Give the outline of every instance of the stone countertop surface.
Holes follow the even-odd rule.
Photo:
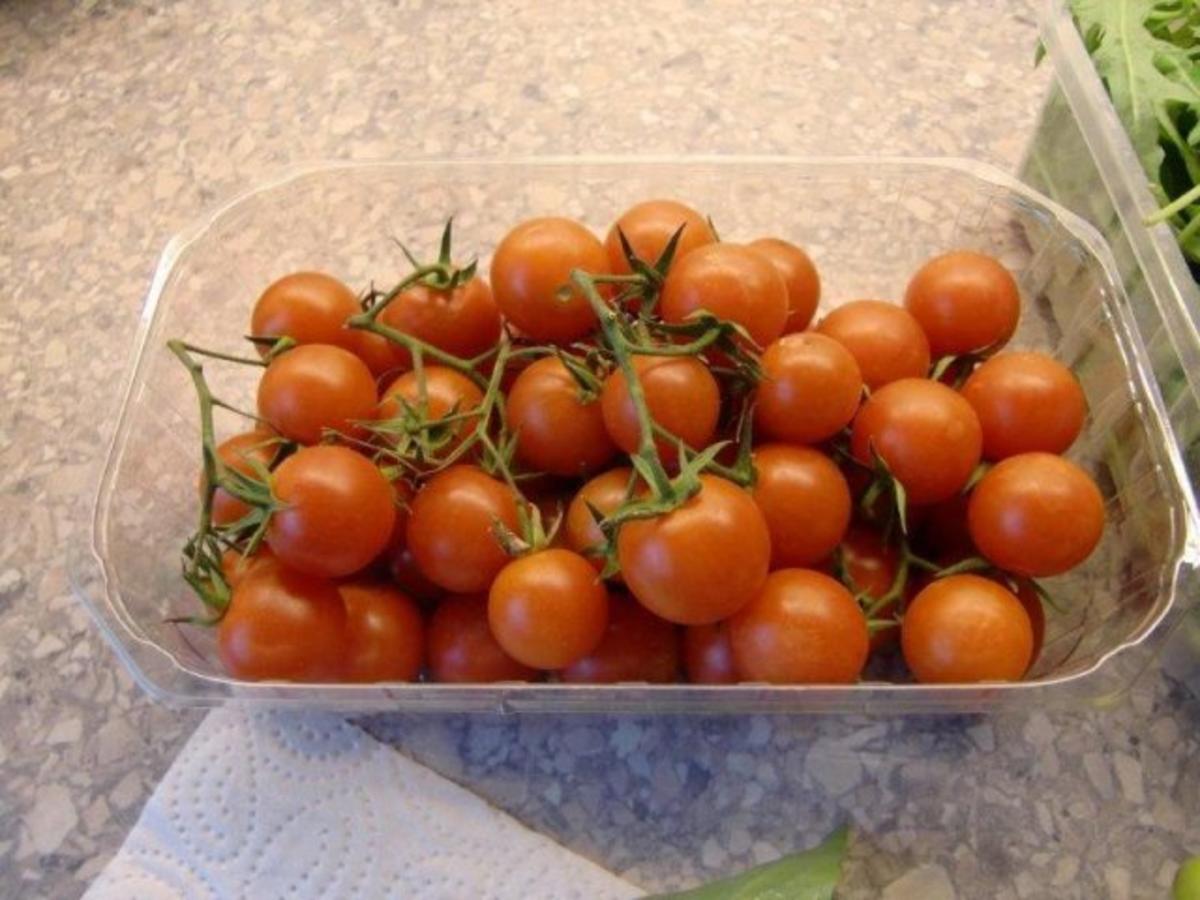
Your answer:
[[[149,793],[203,713],[159,708],[137,691],[73,594],[68,558],[87,545],[95,467],[154,262],[167,237],[215,202],[288,163],[315,159],[591,153],[719,153],[960,155],[1015,169],[1034,124],[1049,73],[1031,66],[1036,36],[1032,0],[859,0],[831,3],[606,0],[566,6],[515,2],[198,2],[5,0],[0,7],[0,523],[0,896],[76,897],[117,848]],[[951,718],[378,716],[363,726],[569,846],[649,888],[677,888],[813,843],[840,821],[856,826],[843,897],[895,896],[896,880],[928,898],[1162,897],[1179,858],[1200,851],[1200,702],[1155,669],[1111,710]]]

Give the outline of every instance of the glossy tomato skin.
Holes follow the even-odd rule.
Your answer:
[[[694,449],[701,449],[713,440],[720,412],[720,390],[716,380],[703,362],[693,357],[634,356],[633,363],[644,393],[649,413],[654,421]],[[606,429],[617,447],[627,453],[636,453],[641,430],[623,371],[618,368],[605,379],[601,394],[601,410]],[[658,438],[656,444],[660,457],[669,465],[678,458],[677,447],[668,439]]]
[[[483,401],[483,391],[469,378],[449,366],[431,365],[423,367],[424,387],[422,391],[421,375],[414,371],[402,374],[386,389],[378,405],[376,417],[380,423],[401,416],[408,410],[422,413],[428,423],[453,415],[463,415],[479,408]],[[478,417],[466,416],[447,426],[452,429],[453,438],[439,451],[444,454],[450,452],[464,440],[477,425]]]
[[[926,334],[934,357],[978,351],[1007,341],[1016,329],[1020,313],[1020,297],[1016,282],[1004,266],[990,256],[970,251],[954,251],[934,258],[922,266],[910,281],[905,293],[905,305]]]
[[[434,681],[448,683],[490,683],[508,681],[528,681],[536,679],[540,673],[535,669],[519,663],[505,652],[493,635],[488,620],[488,600],[485,594],[451,595],[444,598],[434,611],[428,626],[428,653],[430,673]]]
[[[764,347],[781,335],[789,314],[787,286],[772,262],[758,252],[741,245],[725,243],[714,243],[695,250],[673,264],[663,286],[659,308],[665,322],[681,323],[702,310],[743,326],[759,347]]]
[[[451,467],[437,474],[424,485],[412,502],[407,533],[407,544],[422,573],[433,583],[446,590],[456,593],[475,593],[487,590],[496,575],[510,561],[492,530],[496,520],[515,533],[518,526],[516,498],[507,486],[474,466],[460,465]]]
[[[220,443],[216,448],[217,455],[225,466],[255,479],[254,462],[267,466],[273,461],[279,446],[277,437],[262,429],[235,435]],[[217,488],[214,493],[211,508],[211,517],[214,525],[232,524],[250,512],[250,507],[244,502],[221,488]]]
[[[807,328],[814,316],[820,299],[820,279],[816,268],[808,254],[799,246],[779,238],[765,237],[751,242],[748,246],[768,259],[784,279],[788,297],[788,316],[784,326],[783,334],[801,332]]]
[[[537,360],[518,375],[507,397],[508,426],[516,433],[518,459],[531,469],[561,476],[583,476],[600,468],[616,454],[616,448],[608,434],[598,398],[582,399],[580,386],[562,361],[552,356]]]
[[[425,637],[421,614],[413,600],[393,586],[384,583],[361,579],[340,584],[338,588],[346,608],[347,617],[345,663],[342,676],[345,681],[362,683],[371,682],[411,681],[417,680],[423,665]]]
[[[515,559],[502,569],[491,586],[488,596],[488,619],[494,636],[506,653],[525,665],[540,669],[560,669],[571,665],[594,651],[603,640],[609,613],[609,598],[607,590],[588,560],[572,551],[561,549],[545,549]]]
[[[1029,617],[1016,596],[995,581],[975,575],[965,574],[936,579],[917,595],[908,607],[901,628],[901,645],[905,661],[916,679],[923,683],[966,683],[1019,680],[1028,669],[1032,656],[1034,636]]]
[[[703,475],[700,491],[675,510],[654,518],[629,521],[620,528],[617,540],[618,560],[627,586],[636,598],[652,612],[669,621],[685,625],[706,624],[725,619],[751,600],[760,590],[770,564],[770,535],[765,519],[749,494],[730,482],[714,476]]]
[[[852,354],[832,338],[817,333],[788,334],[768,346],[760,359],[764,377],[756,392],[755,424],[760,434],[771,439],[796,444],[815,444],[834,436],[852,421],[863,395],[863,380],[857,363]]]
[[[488,282],[476,276],[451,290],[442,290],[423,284],[418,284],[404,290],[379,314],[378,322],[464,360],[473,359],[493,347],[501,335],[501,317]],[[412,367],[412,358],[406,347],[390,343],[393,367],[406,370]],[[426,357],[426,364],[434,361]]]
[[[320,272],[297,272],[285,276],[272,283],[258,299],[252,312],[250,330],[251,336],[263,338],[291,337],[297,344],[334,344],[352,352],[355,348],[357,339],[354,333],[345,327],[346,319],[362,311],[353,291],[338,279]]]
[[[981,458],[982,438],[981,428],[975,412],[961,395],[942,384],[926,379],[911,378],[891,383],[872,394],[863,405],[854,421],[851,442],[853,456],[864,465],[873,465],[872,451],[883,459],[892,475],[904,486],[910,502],[917,505],[936,503],[948,499],[964,487]]]
[[[496,249],[491,266],[491,281],[496,303],[503,315],[525,334],[537,341],[566,344],[584,337],[597,326],[597,319],[588,300],[569,283],[572,270],[580,269],[597,275],[607,269],[607,257],[603,245],[586,227],[570,219],[549,217],[529,220],[518,225],[505,236]],[[571,291],[566,299],[559,299],[559,290],[565,287]]]
[[[719,622],[708,625],[689,626],[684,630],[683,645],[684,668],[688,682],[713,685],[738,683],[739,679],[734,664],[727,623]]]
[[[744,680],[781,684],[854,683],[859,676],[868,658],[869,638],[866,619],[853,597],[844,586],[823,573],[807,569],[782,569],[771,573],[757,596],[730,619],[728,626],[735,667]]]
[[[596,550],[602,547],[605,539],[588,506],[594,507],[606,516],[619,507],[625,499],[633,472],[630,467],[618,467],[597,475],[581,487],[569,504],[562,528],[567,548],[589,558],[598,572],[604,565],[604,560],[594,555]],[[612,580],[621,580],[618,572]]]
[[[302,448],[279,465],[273,475],[273,492],[281,507],[272,514],[267,531],[267,544],[283,564],[305,574],[334,578],[347,576],[369,565],[387,546],[397,513],[392,485],[375,465],[355,451],[339,446],[325,445]]]
[[[988,471],[974,488],[968,504],[967,519],[971,537],[983,556],[1003,570],[1029,577],[1048,577],[1066,572],[1086,560],[1102,537],[1105,520],[1104,500],[1093,478],[1075,464],[1051,453],[1030,453],[1007,458]]]
[[[770,535],[772,569],[812,566],[827,557],[840,543],[850,522],[851,502],[849,488],[839,468],[824,454],[811,448],[779,444],[765,444],[753,450],[753,462],[757,475],[752,491],[754,499],[765,519]]]
[[[589,654],[559,671],[560,680],[569,683],[610,683],[627,682],[672,683],[678,679],[680,664],[680,637],[677,627],[655,616],[628,596],[615,596],[610,599],[607,627],[600,644]]]
[[[637,256],[648,264],[654,264],[661,255],[673,234],[682,227],[674,258],[676,262],[684,258],[697,248],[714,243],[716,239],[708,223],[700,213],[680,202],[666,199],[657,199],[636,204],[621,215],[607,233],[605,244],[609,271],[618,274],[630,274],[630,269],[620,242],[618,228],[623,233]]]
[[[341,677],[345,655],[347,617],[344,604],[334,582],[308,576],[279,566],[265,568],[245,578],[234,591],[229,607],[217,627],[218,655],[227,673],[235,678],[252,681],[279,680],[307,682],[334,681]]]
[[[850,302],[832,311],[818,323],[816,330],[842,344],[856,359],[865,385],[873,391],[900,379],[925,377],[930,369],[931,355],[928,339],[915,318],[902,307],[882,301],[866,299]]]
[[[1069,369],[1044,354],[1033,352],[1004,352],[986,360],[969,377],[962,389],[962,394],[975,410],[983,430],[983,454],[986,459],[995,461],[1025,452],[1063,453],[1070,447],[1082,430],[1087,410],[1085,397],[1077,379]]]
[[[326,430],[343,433],[356,433],[356,423],[374,419],[377,396],[375,380],[366,364],[354,354],[339,347],[323,344],[306,344],[288,350],[269,363],[258,386],[257,403],[259,415],[284,437],[307,445],[319,444]]]

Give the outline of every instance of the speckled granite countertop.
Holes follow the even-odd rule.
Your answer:
[[[1031,2],[900,0],[798,4],[609,0],[565,13],[544,3],[287,3],[6,0],[0,11],[0,523],[0,896],[76,896],[117,847],[144,800],[201,715],[157,708],[136,692],[72,594],[65,556],[85,541],[94,464],[149,274],[166,237],[217,199],[288,162],[317,158],[598,152],[964,155],[1014,168],[1032,127],[1048,73],[1031,68],[1035,32]],[[897,878],[928,879],[924,897],[1156,897],[1164,895],[1175,860],[1200,849],[1200,704],[1160,673],[1149,672],[1123,706],[1109,711],[958,719],[378,717],[365,727],[556,838],[647,887],[675,886],[726,872],[811,842],[840,820],[858,826],[844,896],[875,897]]]

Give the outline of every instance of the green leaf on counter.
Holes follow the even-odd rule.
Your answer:
[[[843,827],[833,832],[818,846],[751,869],[741,874],[682,892],[657,895],[647,900],[832,900],[841,872],[841,865],[848,839],[848,829]]]

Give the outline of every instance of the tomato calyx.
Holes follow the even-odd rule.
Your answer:
[[[522,498],[517,501],[517,530],[513,531],[498,519],[493,520],[492,531],[495,538],[507,555],[513,558],[524,556],[550,548],[562,524],[564,512],[560,504],[556,509],[554,516],[547,525],[538,506]]]
[[[968,353],[947,354],[935,359],[931,366],[929,378],[946,384],[956,390],[961,389],[976,367],[1002,350],[1008,341],[1004,339]]]

